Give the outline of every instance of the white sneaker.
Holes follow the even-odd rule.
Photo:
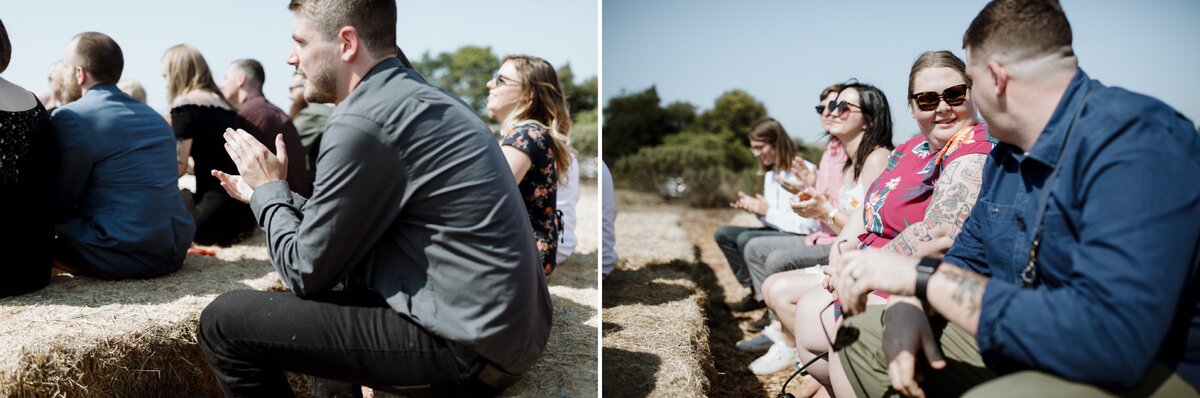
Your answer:
[[[793,366],[798,357],[795,347],[789,347],[781,343],[775,343],[768,349],[767,353],[755,360],[749,365],[749,369],[756,375],[769,375],[786,369],[790,366]]]
[[[779,343],[784,341],[784,334],[782,330],[782,324],[778,320],[774,320],[771,324],[766,327],[761,333],[766,336],[774,343]]]

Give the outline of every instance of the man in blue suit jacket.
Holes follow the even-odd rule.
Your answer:
[[[73,37],[63,61],[72,74],[66,81],[67,98],[78,100],[55,110],[51,118],[61,158],[58,200],[60,235],[55,254],[59,266],[75,273],[108,279],[149,278],[171,273],[181,268],[195,231],[195,223],[181,201],[177,186],[175,140],[170,126],[153,109],[121,92],[115,84],[119,80],[123,66],[123,57],[119,46],[106,34],[86,32]]]

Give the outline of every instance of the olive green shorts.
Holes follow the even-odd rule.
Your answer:
[[[1007,397],[1016,396],[1053,396],[1072,397],[1081,396],[1200,397],[1194,388],[1165,365],[1157,364],[1152,367],[1140,385],[1131,391],[1115,392],[1098,388],[1087,384],[1069,381],[1043,372],[1033,371],[1018,372],[999,377],[984,366],[975,338],[957,326],[934,324],[934,332],[948,365],[940,370],[932,370],[923,359],[917,370],[923,377],[921,385],[927,396]],[[884,306],[868,306],[867,311],[862,314],[844,319],[838,334],[843,368],[858,397],[901,396],[891,388],[887,372],[887,364],[882,348]]]

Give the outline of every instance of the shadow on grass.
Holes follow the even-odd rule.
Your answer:
[[[621,364],[617,366],[605,366],[603,374],[603,384],[602,388],[604,396],[619,397],[646,397],[654,390],[656,382],[656,375],[661,366],[661,359],[654,354],[635,352],[605,347],[602,352],[604,364]]]

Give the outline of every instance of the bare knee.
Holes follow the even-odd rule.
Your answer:
[[[835,322],[832,317],[832,311],[827,308],[833,297],[826,291],[822,289],[812,289],[798,299],[795,312],[795,324],[791,325],[795,333],[795,337],[798,347],[803,347],[813,353],[818,354],[829,350],[829,341],[827,337],[831,330],[836,329]]]

